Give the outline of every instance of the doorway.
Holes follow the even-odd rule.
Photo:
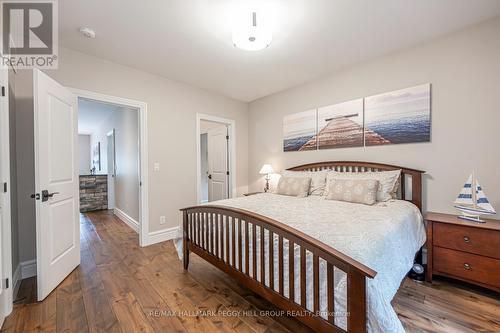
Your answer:
[[[198,203],[202,203],[220,200],[234,197],[236,191],[233,185],[235,184],[234,137],[234,120],[226,119],[198,113],[197,118],[197,179]]]
[[[81,172],[80,181],[85,188],[85,177],[89,176],[90,181],[96,181],[95,189],[90,189],[89,198],[81,196],[86,196],[85,189],[80,188],[80,206],[82,213],[91,210],[107,209],[140,234],[140,245],[144,246],[149,244],[147,220],[147,174],[145,118],[145,104],[138,102],[110,96],[79,90],[72,90],[78,96],[79,112],[79,135],[90,135],[90,154],[87,175]],[[101,197],[94,191],[106,193]],[[107,198],[102,202],[96,202],[103,197]]]

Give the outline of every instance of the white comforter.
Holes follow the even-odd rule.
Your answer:
[[[252,211],[284,223],[317,239],[377,271],[376,278],[367,280],[368,316],[368,332],[404,332],[402,325],[390,303],[397,291],[403,279],[412,266],[415,254],[425,242],[425,230],[420,212],[417,207],[407,201],[395,200],[370,206],[329,200],[315,196],[300,198],[265,193],[246,197],[217,201],[210,204],[234,207]],[[335,289],[335,312],[341,313],[346,311],[346,276],[342,271],[335,269],[334,279]],[[326,312],[326,263],[321,259],[320,264],[320,311]],[[312,310],[312,257],[309,253],[307,260],[307,308]],[[299,279],[300,259],[299,249],[295,248],[295,300],[300,304],[300,286]],[[288,257],[287,242],[285,242],[284,280],[288,282]],[[346,329],[346,316],[335,316],[336,325]],[[275,288],[278,288],[277,251],[275,251]],[[265,233],[266,267],[269,259],[267,254],[268,234]],[[269,286],[269,276],[266,270],[265,282]],[[257,254],[257,267],[260,267],[260,254]],[[288,286],[285,281],[285,295],[288,295]],[[278,240],[275,236],[274,242],[277,249]],[[258,281],[262,280],[258,268]],[[252,257],[248,260],[252,268]]]

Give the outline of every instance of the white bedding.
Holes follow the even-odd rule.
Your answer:
[[[425,230],[420,212],[417,207],[407,201],[393,200],[372,206],[329,200],[316,196],[298,198],[267,193],[219,201],[210,203],[244,209],[269,217],[303,232],[319,240],[375,270],[377,274],[374,279],[367,279],[368,317],[368,332],[404,332],[402,325],[390,303],[397,291],[403,279],[412,266],[415,254],[425,242]],[[335,291],[335,313],[342,313],[346,311],[346,276],[342,271],[335,269],[334,279]],[[326,263],[320,259],[320,311],[326,312]],[[312,310],[313,297],[312,274],[312,256],[308,253],[306,266],[307,270],[307,297],[306,302],[307,308]],[[299,248],[295,247],[295,301],[300,304],[300,257]],[[288,297],[288,245],[285,240],[284,259],[284,292]],[[265,236],[266,262],[265,283],[269,285],[268,259],[267,251],[269,239],[266,231]],[[278,254],[275,249],[274,261],[275,273],[275,288],[278,289]],[[346,330],[346,316],[335,316],[335,324]],[[257,267],[260,267],[260,248],[257,244]],[[258,226],[256,243],[259,244],[260,232]],[[277,250],[278,239],[275,235],[274,243]],[[252,256],[249,257],[250,271],[252,266]],[[260,269],[256,270],[260,281]],[[243,253],[243,268],[246,259]]]

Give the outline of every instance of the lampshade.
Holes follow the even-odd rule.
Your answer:
[[[259,172],[261,174],[270,174],[274,173],[274,171],[271,165],[269,164],[264,164]]]

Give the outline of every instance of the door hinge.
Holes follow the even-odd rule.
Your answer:
[[[231,173],[228,171],[225,173],[228,175]]]
[[[2,86],[1,89],[1,96],[4,97],[5,97],[5,86]]]
[[[229,140],[229,135],[226,135],[226,140]]]
[[[5,280],[4,278],[3,289],[8,289],[9,287],[9,280],[7,277]]]
[[[7,182],[4,182],[3,185],[3,192],[6,193],[7,193],[8,187]]]

